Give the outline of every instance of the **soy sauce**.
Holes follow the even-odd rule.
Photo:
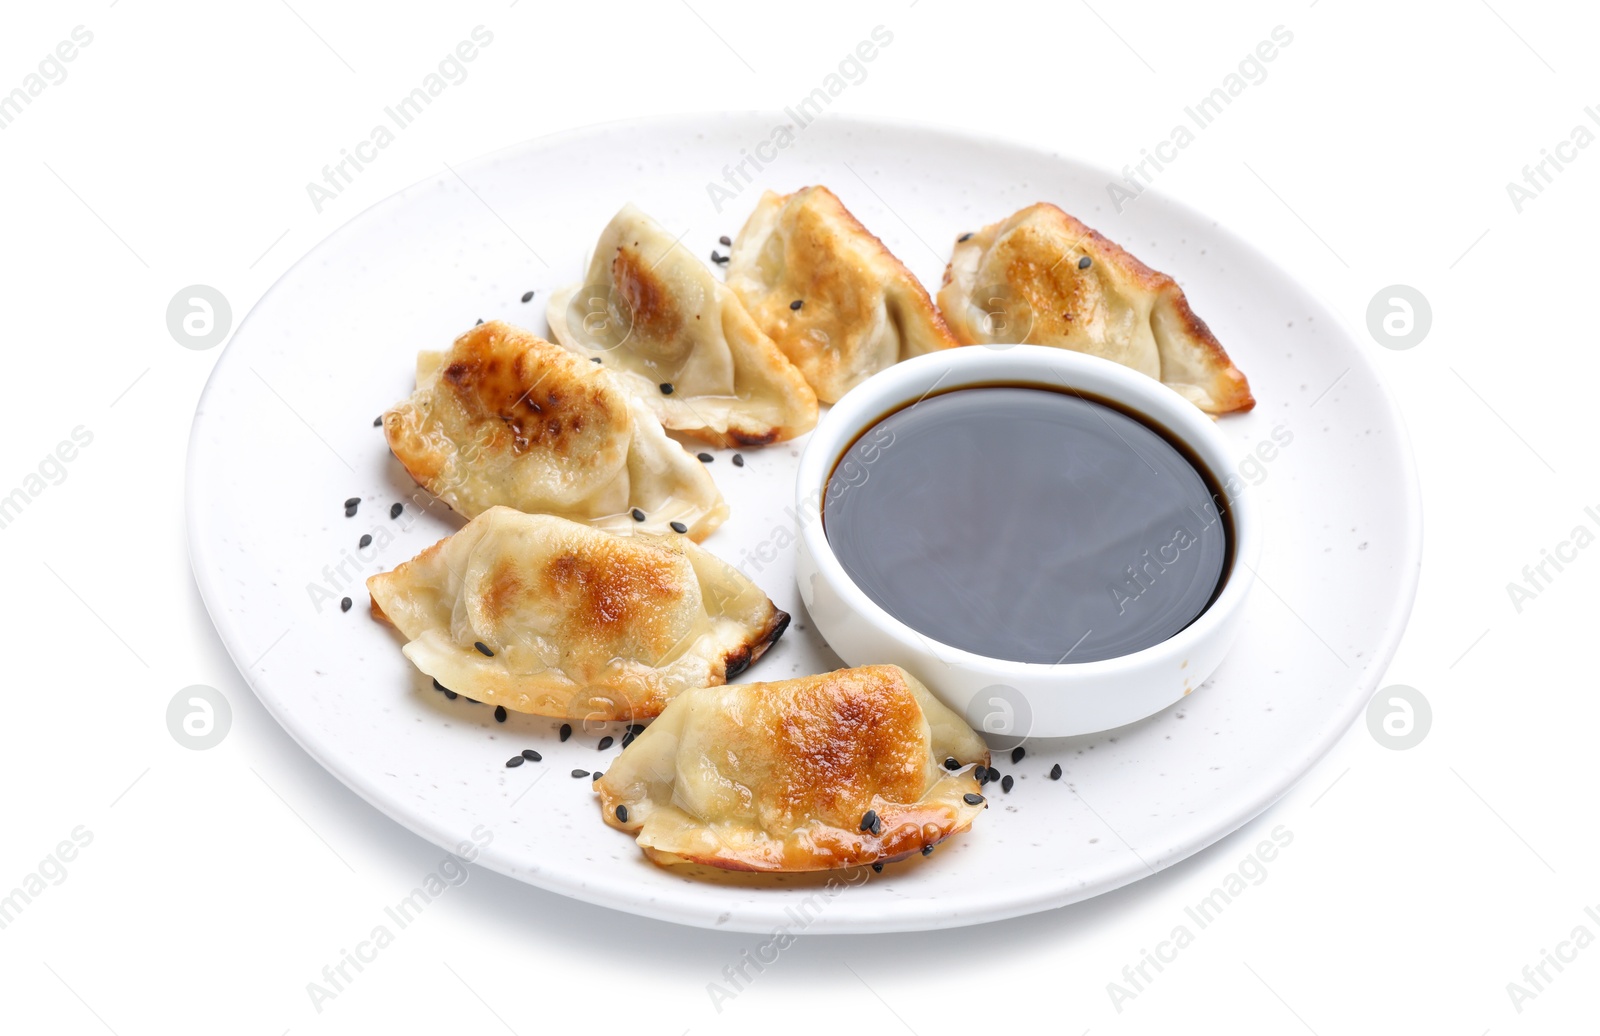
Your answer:
[[[1224,498],[1205,465],[1152,423],[1100,399],[1044,387],[1003,385],[954,389],[886,415],[855,442],[832,471],[824,501],[824,530],[831,548],[852,579],[885,611],[928,638],[987,657],[1044,664],[1091,662],[1121,656],[1164,642],[1194,621],[1219,594],[1231,560],[1232,535]]]

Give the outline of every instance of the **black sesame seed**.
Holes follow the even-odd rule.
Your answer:
[[[731,246],[731,240],[729,236],[725,235],[719,237],[719,243],[725,246]]]
[[[399,517],[403,511],[403,503],[396,502],[391,506],[389,514],[391,519],[395,519]]]
[[[505,766],[508,768],[512,768],[520,766],[523,764],[524,760],[523,756],[518,755],[510,758],[506,761]]]
[[[714,456],[706,452],[699,452],[696,456],[699,461],[703,463],[711,463],[715,460]]]
[[[432,683],[435,690],[445,695],[450,700],[455,700],[459,697],[457,693],[443,686],[437,679],[433,679]]]
[[[535,292],[530,290],[524,293],[521,297],[521,303],[528,303],[533,299]]]
[[[658,386],[660,391],[663,395],[672,395],[674,391],[674,387],[672,383],[668,382],[663,382]]]
[[[876,834],[881,833],[881,822],[875,810],[868,809],[860,821],[859,830],[864,831],[869,831]]]
[[[1024,747],[1020,745],[1012,750],[1010,758],[1013,764],[1019,763],[1026,755],[1026,751]]]
[[[984,803],[984,796],[974,793],[966,793],[963,797],[964,802],[970,805],[978,805]]]
[[[736,466],[743,467],[745,462],[742,454],[735,453],[732,458],[732,463]]]
[[[504,723],[507,719],[507,711],[503,706],[497,705],[494,710],[494,717],[497,722]]]
[[[449,700],[455,700],[458,698],[458,694],[452,690],[444,690],[444,693]]]
[[[946,769],[953,771],[959,769],[961,764],[959,762],[955,757],[948,757],[943,764]]]
[[[1006,775],[1001,781],[1001,787],[1003,792],[1008,793],[1011,791],[1014,785],[1014,778],[1010,775]]]
[[[474,646],[480,653],[487,657],[494,657],[494,653],[487,645],[480,641],[475,641]]]
[[[632,509],[631,514],[632,518],[637,522],[642,522],[646,520],[645,512],[641,509],[636,507]]]
[[[678,521],[669,522],[671,528],[676,532],[682,534],[687,533],[688,529],[687,525]]]
[[[482,318],[477,318],[475,326],[482,325],[484,322]]]
[[[933,844],[923,845],[921,852],[922,856],[930,856],[934,849]]]
[[[625,749],[632,744],[636,736],[636,735],[630,732],[624,734],[620,741],[620,747]]]
[[[350,506],[345,509],[344,513],[346,518],[354,517],[357,512],[357,507],[353,506]]]
[[[884,864],[881,862],[875,862],[871,865],[874,872],[881,873],[884,868]]]
[[[642,724],[635,723],[630,725],[626,728],[628,733],[636,736],[645,730],[645,726]]]
[[[596,782],[603,777],[603,771],[597,771],[592,774],[591,780]]]
[[[591,357],[590,359],[592,363],[599,364],[603,363],[602,358],[598,357]]]
[[[571,772],[571,777],[577,779],[590,776],[590,772],[582,769],[573,769]]]
[[[986,782],[988,778],[988,768],[981,764],[974,767],[973,775],[980,785]]]
[[[958,242],[964,242],[968,240],[973,236],[973,232],[968,232],[963,234],[958,238]]]
[[[615,810],[615,814],[619,822],[627,823],[629,814],[627,807],[624,805],[618,805]]]
[[[363,534],[358,542],[358,549],[365,548],[371,544],[372,538],[370,534]]]
[[[383,422],[383,417],[380,415],[374,419],[373,427],[381,427]]]
[[[1062,775],[1062,769],[1059,763],[1052,766],[1049,775],[1050,779],[1055,780],[1059,780]]]
[[[344,503],[345,508],[353,508],[358,506],[361,501],[361,497],[350,497]]]
[[[603,751],[610,748],[614,742],[613,736],[608,735],[603,737],[602,737],[597,746],[597,750]]]
[[[800,299],[790,302],[790,309],[793,311],[798,311],[803,307],[804,301]]]
[[[559,741],[564,742],[572,735],[572,728],[570,724],[565,723],[560,727],[559,734]]]
[[[722,255],[715,250],[712,250],[711,255],[711,260],[715,263],[720,264],[727,263],[730,257]]]
[[[521,753],[521,757],[529,761],[536,762],[542,761],[542,755],[534,749],[524,749]]]
[[[1079,260],[1078,267],[1080,270],[1087,269],[1092,265],[1092,258],[1085,256]]]
[[[353,604],[352,599],[348,597],[341,598],[340,607],[341,612],[348,612]]]

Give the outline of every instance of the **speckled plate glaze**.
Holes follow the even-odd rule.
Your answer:
[[[1413,462],[1400,419],[1364,351],[1314,296],[1259,253],[1201,216],[1148,191],[1119,215],[1105,202],[1106,173],[1061,156],[930,128],[829,118],[795,130],[789,147],[768,147],[784,115],[734,114],[605,125],[519,145],[412,187],[351,220],[292,268],[250,313],[219,360],[193,423],[188,476],[188,532],[195,577],[225,645],[266,707],[316,760],[393,819],[442,847],[456,847],[480,824],[494,833],[479,862],[511,877],[592,903],[692,925],[764,932],[806,916],[811,932],[917,930],[972,924],[1062,906],[1129,883],[1193,854],[1256,816],[1300,778],[1358,716],[1396,647],[1412,603],[1420,558],[1420,513]],[[619,749],[597,750],[598,729],[558,741],[558,721],[514,715],[501,725],[486,707],[445,699],[401,657],[394,634],[368,617],[364,578],[406,560],[462,523],[416,488],[387,451],[373,418],[410,391],[415,352],[444,346],[477,319],[500,318],[546,333],[543,308],[551,290],[577,278],[598,232],[625,201],[637,202],[704,258],[739,227],[764,186],[783,191],[825,183],[933,290],[954,238],[1039,199],[1055,202],[1177,279],[1252,383],[1259,407],[1220,424],[1238,446],[1238,472],[1263,504],[1267,541],[1245,632],[1222,669],[1174,708],[1104,736],[1029,741],[1022,763],[997,753],[999,768],[1017,779],[967,834],[878,874],[762,877],[654,867],[626,836],[603,825],[589,783],[568,771],[605,769]],[[792,492],[800,441],[746,452],[743,468],[719,450],[711,467],[733,516],[705,545],[743,568],[796,621],[789,634],[742,678],[767,681],[828,670],[841,664],[808,624],[793,585]],[[774,156],[746,187],[737,169],[746,154]],[[526,747],[544,760],[507,770],[504,761]],[[349,496],[363,499],[355,518],[343,514]]]

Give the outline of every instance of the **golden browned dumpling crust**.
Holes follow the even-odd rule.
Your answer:
[[[868,666],[780,682],[709,687],[684,692],[629,746],[596,784],[606,823],[636,836],[647,856],[659,864],[695,863],[742,871],[814,871],[891,861],[926,851],[944,839],[967,829],[985,806],[973,767],[988,764],[988,748],[966,723],[899,666]],[[958,769],[944,768],[951,757]]]
[[[679,534],[617,536],[567,519],[495,507],[393,571],[368,579],[374,617],[392,624],[408,639],[402,651],[419,670],[459,694],[518,712],[590,720],[637,720],[655,717],[679,692],[720,683],[744,670],[780,638],[790,619],[741,573]]]
[[[732,245],[727,281],[763,329],[803,373],[821,401],[831,403],[872,374],[905,358],[958,345],[920,281],[824,187],[814,185],[785,196],[766,191]]]
[[[458,338],[448,352],[419,354],[416,392],[383,415],[384,431],[391,450],[414,479],[463,515],[473,518],[496,504],[584,521],[618,532],[639,524],[644,531],[666,533],[677,522],[698,542],[724,522],[729,509],[704,466],[666,435],[656,417],[621,388],[612,374],[531,333],[497,321],[481,325]],[[644,515],[643,523],[635,522],[634,508]]]
[[[556,341],[588,360],[599,360],[669,428],[717,446],[760,445],[792,438],[808,431],[817,423],[817,399],[805,380],[752,318],[738,298],[671,234],[631,204],[620,210],[600,235],[584,282],[553,293],[546,313]]]
[[[1056,346],[1110,359],[1164,382],[1211,415],[1248,411],[1255,403],[1247,381],[1172,278],[1154,270],[1054,205],[1039,202],[956,242],[938,299],[946,321],[962,344],[1005,342]]]

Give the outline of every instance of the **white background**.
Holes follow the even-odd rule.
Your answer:
[[[1229,1032],[1576,1032],[1600,1007],[1600,945],[1586,949],[1518,1012],[1506,987],[1600,908],[1593,761],[1599,718],[1592,664],[1600,551],[1584,551],[1518,612],[1506,586],[1600,511],[1594,452],[1593,230],[1600,148],[1585,149],[1518,213],[1505,186],[1579,125],[1600,96],[1590,51],[1599,19],[1581,4],[1247,3],[868,3],[829,5],[462,3],[125,3],[13,8],[0,34],[0,93],[8,92],[80,24],[94,40],[0,135],[0,278],[6,381],[0,495],[11,492],[80,424],[94,440],[0,536],[10,705],[1,736],[0,894],[22,881],[80,824],[94,839],[0,935],[0,1028],[12,1032],[782,1032],[830,1026],[876,1031]],[[1433,703],[1434,727],[1419,747],[1392,752],[1359,726],[1289,796],[1236,836],[1137,885],[1066,910],[941,934],[803,938],[719,1012],[706,987],[761,938],[676,927],[572,902],[476,869],[318,1014],[305,991],[443,856],[364,804],[309,760],[264,713],[216,641],[187,568],[181,505],[189,419],[218,352],[182,349],[166,331],[166,303],[186,284],[216,285],[240,318],[283,270],[348,218],[402,187],[492,149],[570,126],[657,113],[792,105],[880,23],[895,39],[834,108],[985,131],[1119,169],[1152,146],[1279,24],[1295,37],[1254,85],[1155,184],[1256,243],[1325,297],[1364,342],[1368,301],[1387,284],[1414,285],[1432,302],[1432,333],[1409,352],[1371,347],[1409,419],[1426,501],[1426,560],[1414,618],[1385,683],[1415,686]],[[304,188],[480,23],[495,34],[469,73],[319,215]],[[1165,936],[1278,823],[1296,838],[1237,904],[1120,1012],[1105,987]],[[209,752],[184,749],[167,733],[165,707],[178,688],[217,686],[233,704],[232,732]],[[295,486],[262,486],[262,507]]]

